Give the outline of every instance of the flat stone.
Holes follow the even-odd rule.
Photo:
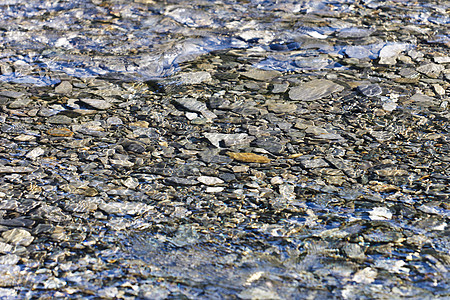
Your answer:
[[[404,51],[412,49],[413,45],[406,43],[388,43],[380,50],[379,55],[380,59],[378,63],[381,64],[388,65],[392,65],[396,63],[396,59],[399,54]]]
[[[241,73],[242,76],[255,80],[260,81],[269,81],[277,77],[281,76],[282,73],[278,71],[271,70],[251,69],[251,70]]]
[[[293,103],[279,102],[278,102],[271,101],[267,103],[267,108],[270,112],[277,113],[291,113],[296,111],[297,107],[297,105]]]
[[[289,93],[289,97],[291,100],[302,101],[312,101],[320,99],[341,91],[344,90],[344,87],[329,80],[323,79],[316,79],[292,88],[290,89]]]
[[[20,98],[22,99],[17,99],[9,104],[8,107],[8,108],[13,109],[18,109],[27,107],[32,101],[31,99],[27,98]]]
[[[338,31],[337,36],[341,38],[359,38],[366,37],[372,34],[374,31],[373,29],[359,28],[355,27],[352,27],[348,28],[344,28]]]
[[[435,56],[433,59],[435,63],[441,64],[445,64],[450,63],[450,56]]]
[[[204,135],[215,147],[220,148],[224,146],[225,147],[229,147],[243,145],[248,145],[252,140],[253,142],[254,138],[245,133],[234,134],[212,133],[204,133]]]
[[[403,169],[389,168],[383,168],[385,169],[376,170],[375,173],[380,176],[385,177],[403,176],[408,174],[408,171]]]
[[[429,63],[418,67],[416,70],[421,73],[426,75],[427,76],[432,78],[436,78],[439,77],[440,73],[446,68],[442,65],[433,63]]]
[[[206,82],[211,82],[212,78],[210,73],[205,71],[201,71],[197,72],[193,72],[181,74],[175,77],[178,80],[183,84],[186,85],[191,85],[198,84]]]
[[[196,180],[184,178],[176,177],[169,177],[164,180],[165,184],[177,186],[178,185],[182,185],[189,186],[198,184],[198,181]]]
[[[50,116],[47,120],[47,122],[53,124],[57,124],[66,125],[73,124],[73,119],[65,115],[57,115],[53,116]]]
[[[62,94],[68,94],[72,92],[72,84],[68,81],[62,81],[60,84],[55,87],[55,93]]]
[[[131,189],[136,189],[139,185],[139,180],[137,178],[129,177],[126,179],[121,181],[124,186]]]
[[[21,217],[17,218],[11,219],[0,219],[0,225],[2,225],[12,227],[31,227],[35,222],[33,220]]]
[[[15,142],[16,141],[24,142],[28,142],[35,141],[36,140],[36,136],[32,135],[22,134],[21,135],[14,137]]]
[[[13,248],[13,246],[9,244],[2,242],[0,242],[0,253],[4,254],[7,253],[11,252]]]
[[[47,134],[52,136],[59,137],[69,137],[73,136],[74,133],[70,130],[67,128],[52,128],[47,131]]]
[[[80,99],[80,101],[98,110],[104,110],[108,109],[113,105],[109,102],[104,100],[96,99]]]
[[[45,150],[39,147],[37,147],[27,153],[26,156],[27,158],[31,159],[35,159],[40,156],[44,154],[45,152]]]
[[[25,95],[24,93],[15,91],[0,91],[0,96],[3,97],[15,99],[19,98]]]
[[[369,218],[372,220],[388,220],[392,219],[393,214],[392,213],[387,207],[374,207],[369,213]]]
[[[256,163],[270,163],[271,161],[270,159],[265,156],[260,155],[252,153],[243,153],[227,152],[226,154],[231,158],[235,160],[243,162]]]
[[[422,107],[428,107],[436,105],[438,105],[438,100],[432,97],[419,93],[417,93],[413,95],[407,102],[411,102],[413,104],[418,105]]]
[[[213,119],[218,117],[208,109],[205,103],[199,101],[192,98],[187,97],[185,98],[179,98],[174,100],[175,103],[181,106],[185,109],[192,111],[201,113],[204,117],[208,119]]]
[[[15,228],[10,230],[9,230],[2,233],[2,237],[6,242],[11,244],[25,246],[29,246],[35,238],[28,231],[21,229]]]
[[[381,87],[377,84],[366,84],[358,86],[358,91],[359,91],[364,95],[368,97],[372,97],[380,95],[382,92],[382,91]]]
[[[202,183],[206,185],[213,185],[222,184],[225,182],[221,179],[216,177],[208,176],[201,176],[196,179],[201,183]]]
[[[10,173],[14,174],[17,173],[30,173],[35,171],[37,169],[35,168],[29,167],[25,167],[17,166],[19,167],[5,166],[0,166],[0,173]]]
[[[373,45],[357,46],[346,46],[344,49],[345,54],[349,57],[351,58],[355,58],[360,60],[365,59],[377,59],[379,50],[383,47],[383,44],[371,44]]]
[[[320,168],[324,167],[328,167],[329,165],[324,159],[320,158],[316,159],[306,160],[301,160],[301,164],[304,168],[309,169]]]
[[[283,152],[285,147],[284,146],[276,137],[272,137],[268,136],[270,137],[260,137],[256,139],[256,140],[252,142],[252,145],[257,147],[262,148],[272,153],[279,154]]]
[[[272,93],[276,94],[285,93],[287,90],[289,86],[289,84],[287,83],[281,83],[277,84],[274,84],[272,89]]]

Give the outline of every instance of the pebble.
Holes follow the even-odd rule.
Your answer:
[[[45,150],[39,147],[37,147],[30,151],[26,154],[26,157],[30,159],[35,159],[40,156],[42,156],[45,152]]]
[[[23,167],[17,166],[19,167],[5,166],[0,166],[0,173],[30,173],[35,171],[37,169],[30,167]]]
[[[211,144],[218,148],[226,147],[239,146],[248,146],[255,138],[248,135],[249,134],[243,133],[234,134],[212,133],[204,133],[204,136],[209,140]]]
[[[31,102],[32,104],[32,100],[28,98],[21,98],[23,99],[19,99],[15,100],[8,105],[8,108],[13,109],[19,109],[27,107]]]
[[[319,159],[314,159],[306,160],[308,159],[301,160],[301,164],[304,168],[309,169],[320,168],[329,166],[327,162],[323,159],[321,158],[317,158]]]
[[[215,114],[208,110],[206,104],[196,100],[192,98],[181,98],[179,99],[175,99],[174,102],[179,105],[188,110],[201,113],[205,118],[210,119],[214,119],[218,117]]]
[[[344,90],[344,87],[329,80],[321,79],[316,79],[318,80],[313,80],[295,87],[291,88],[289,92],[289,97],[291,100],[302,101],[312,101],[320,99],[328,96],[334,93],[340,92]]]
[[[70,129],[66,128],[54,128],[47,130],[47,134],[52,136],[59,137],[69,137],[73,136],[73,132]]]
[[[215,185],[222,184],[225,182],[221,179],[216,177],[208,176],[201,176],[197,178],[197,181],[206,185]]]
[[[34,238],[28,231],[21,229],[17,228],[13,228],[15,229],[8,230],[2,233],[2,238],[8,243],[19,246],[28,246],[33,242]]]
[[[56,115],[54,116],[50,116],[47,120],[47,122],[52,124],[67,125],[74,124],[73,119],[65,115]]]
[[[112,107],[112,104],[109,102],[104,100],[96,99],[80,99],[81,102],[95,109],[100,110],[106,110]]]
[[[259,81],[270,81],[282,75],[281,74],[281,73],[277,71],[269,70],[254,69],[250,69],[250,70],[241,73],[241,75],[250,79],[251,79]]]
[[[376,96],[381,95],[382,91],[381,87],[377,84],[364,84],[366,85],[362,85],[358,86],[358,91],[362,93],[364,95],[368,97],[372,97]]]
[[[391,219],[393,215],[389,209],[385,207],[374,207],[369,213],[369,218],[372,220],[389,220]]]
[[[227,152],[227,155],[234,160],[243,162],[258,163],[270,163],[271,161],[270,159],[265,156],[260,155],[252,153],[241,153],[231,152]]]
[[[450,63],[450,56],[436,56],[434,57],[433,58],[434,62],[440,64],[445,64]]]
[[[71,83],[68,81],[62,81],[60,84],[55,87],[55,93],[62,94],[69,94],[71,93],[73,88]]]
[[[443,65],[439,64],[430,63],[428,64],[422,65],[418,67],[417,68],[416,70],[421,73],[424,74],[429,77],[434,78],[438,78],[441,73],[445,68]]]

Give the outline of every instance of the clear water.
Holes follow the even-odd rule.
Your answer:
[[[376,18],[385,18],[387,23],[397,24],[403,22],[413,30],[428,32],[427,25],[433,24],[433,31],[425,42],[444,44],[449,42],[449,1],[391,1],[292,1],[231,1],[69,0],[2,0],[0,4],[0,61],[15,66],[14,70],[1,72],[0,81],[37,86],[55,85],[63,76],[117,78],[132,81],[141,81],[173,75],[182,68],[183,64],[215,51],[235,49],[256,68],[286,72],[310,71],[344,71],[349,67],[340,63],[343,57],[369,61],[415,49],[423,40],[398,40],[381,26]],[[450,253],[450,242],[438,227],[448,223],[449,211],[444,209],[433,212],[436,222],[427,229],[425,215],[412,222],[399,219],[380,224],[376,229],[368,228],[370,195],[366,191],[348,190],[328,192],[312,186],[302,187],[311,191],[297,202],[303,212],[295,214],[278,211],[263,212],[258,199],[249,191],[244,192],[246,209],[254,213],[249,216],[235,216],[240,219],[235,228],[225,227],[215,219],[205,231],[192,223],[181,221],[154,220],[152,215],[139,220],[120,217],[109,223],[127,229],[122,231],[107,226],[97,229],[105,247],[97,249],[96,258],[111,266],[110,271],[91,274],[116,286],[118,281],[129,281],[144,286],[137,295],[149,299],[181,298],[196,299],[331,299],[398,299],[403,298],[426,299],[449,299],[449,265],[435,262],[429,253]],[[409,238],[417,232],[432,241],[423,245],[425,254],[419,260],[418,248],[399,243],[388,257],[384,256],[383,241],[396,240],[382,229],[400,226]],[[347,238],[356,241],[363,234],[373,241],[360,247],[374,247],[367,259],[350,261],[343,256],[340,241]],[[72,285],[86,286],[86,290],[108,296],[107,286],[92,286],[90,279],[68,278]],[[391,194],[386,194],[384,201],[397,201],[406,209],[415,199],[390,199]],[[378,270],[373,281],[370,274],[357,276],[356,271],[367,267]],[[189,201],[190,196],[209,201],[205,195],[191,195],[179,201]],[[353,208],[345,207],[345,201],[352,201],[361,198]],[[208,212],[199,205],[197,212],[199,218]],[[257,218],[265,221],[265,227],[257,227]],[[227,204],[233,208],[232,200]]]

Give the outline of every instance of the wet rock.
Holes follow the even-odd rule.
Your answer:
[[[19,262],[20,258],[18,255],[12,254],[8,254],[0,257],[0,265],[15,265]]]
[[[260,137],[253,141],[252,144],[253,145],[257,147],[262,148],[266,150],[271,153],[277,154],[281,154],[284,150],[284,146],[277,138],[273,137]]]
[[[349,243],[345,245],[343,249],[345,253],[349,258],[356,259],[363,259],[366,257],[362,248],[362,247],[357,244],[351,243]]]
[[[18,99],[12,102],[8,105],[8,108],[13,109],[19,109],[27,107],[31,102],[32,104],[32,100],[28,98],[24,98],[22,99]]]
[[[291,88],[289,92],[289,96],[291,100],[302,101],[312,101],[320,99],[341,91],[344,90],[344,87],[331,81],[323,79],[319,79],[317,80],[313,80],[296,87]]]
[[[73,88],[71,83],[68,81],[62,81],[60,84],[55,87],[55,93],[62,94],[69,94],[71,93]]]
[[[35,171],[36,169],[37,168],[29,167],[18,167],[4,166],[0,166],[0,173],[30,173]]]
[[[170,239],[171,243],[178,247],[182,247],[190,245],[196,244],[199,242],[200,236],[196,229],[191,225],[181,225],[178,229],[174,237]]]
[[[16,99],[23,97],[25,94],[23,92],[13,91],[7,91],[3,90],[5,91],[0,91],[0,95],[1,97],[5,97],[9,98]]]
[[[364,95],[368,97],[372,97],[380,95],[382,92],[382,91],[381,87],[377,84],[369,84],[365,85],[362,85],[358,86],[358,90]]]
[[[95,109],[100,110],[106,110],[112,107],[112,104],[109,102],[104,100],[96,99],[80,99],[80,103],[81,102]]]
[[[65,125],[69,125],[74,123],[72,118],[69,117],[65,115],[56,115],[54,116],[50,116],[47,120],[48,123],[55,124]]]
[[[47,132],[48,135],[59,137],[69,137],[73,136],[73,132],[70,129],[66,128],[51,128],[53,129],[49,129]]]
[[[373,30],[364,28],[350,27],[351,28],[344,28],[338,31],[337,36],[341,38],[359,38],[366,37],[372,34],[373,32]]]
[[[175,185],[173,186],[183,185],[187,186],[194,185],[198,184],[198,181],[193,179],[182,178],[178,177],[169,177],[164,180],[165,183],[169,185]]]
[[[21,229],[15,228],[10,230],[9,230],[2,233],[2,238],[8,243],[10,243],[16,245],[24,246],[28,246],[33,242],[34,238],[28,231]]]
[[[391,219],[393,215],[391,211],[388,208],[384,207],[374,207],[369,213],[369,218],[372,220],[389,220]]]
[[[208,110],[208,109],[205,103],[196,100],[192,98],[181,98],[179,99],[175,99],[174,102],[179,105],[188,110],[201,113],[204,117],[208,119],[213,119],[218,117],[215,114]]]
[[[433,78],[437,78],[445,68],[443,65],[439,64],[430,63],[428,64],[422,65],[417,68],[416,70],[421,73],[424,74],[429,77]]]
[[[297,110],[297,105],[293,103],[277,102],[268,102],[267,105],[267,107],[270,112],[279,113],[291,113]]]
[[[201,176],[197,178],[197,181],[206,185],[215,185],[224,183],[225,182],[221,179],[216,177],[206,176]]]
[[[433,58],[434,62],[440,64],[445,64],[450,63],[450,56],[436,56],[434,57]]]
[[[272,89],[272,93],[277,94],[281,93],[285,93],[287,90],[289,86],[289,84],[287,83],[281,83],[279,84],[274,84]]]
[[[360,46],[346,46],[344,50],[346,55],[351,58],[362,59],[376,59],[380,50],[382,46],[382,44],[372,44],[374,45]]]
[[[318,168],[327,167],[329,166],[327,162],[323,159],[321,158],[317,158],[319,159],[312,159],[308,160],[308,159],[301,160],[301,166],[307,169],[311,169]]]
[[[244,72],[241,73],[242,76],[255,80],[262,81],[269,81],[280,76],[281,74],[280,72],[276,71],[269,70],[251,69],[251,70]]]
[[[380,50],[379,55],[380,59],[378,63],[381,64],[388,65],[392,65],[396,63],[396,59],[399,54],[404,51],[406,51],[412,49],[412,45],[411,45],[407,43],[388,43]]]
[[[5,226],[14,227],[30,227],[35,223],[33,220],[21,217],[17,218],[0,220],[0,224]]]
[[[9,253],[12,251],[13,247],[12,245],[2,242],[0,242],[0,253],[4,254]]]
[[[30,151],[26,154],[26,157],[33,160],[40,156],[42,156],[45,152],[45,150],[39,147],[37,147]]]
[[[98,208],[108,214],[127,215],[141,215],[153,209],[153,207],[149,205],[143,203],[135,202],[111,202],[107,203],[99,203]]]
[[[264,156],[252,153],[243,153],[227,152],[227,155],[234,160],[244,162],[248,162],[253,163],[251,162],[258,163],[270,163],[271,160],[268,158]]]
[[[368,267],[365,268],[356,272],[353,276],[352,280],[358,283],[369,284],[376,280],[378,273],[375,269]]]
[[[249,145],[252,140],[254,140],[254,137],[252,137],[245,133],[232,134],[214,133],[204,133],[204,135],[211,143],[213,145],[218,148],[227,147],[237,146],[241,146],[244,147]]]
[[[437,105],[437,99],[434,98],[423,94],[421,93],[416,93],[411,97],[407,103],[410,103],[419,106],[424,107],[428,107]]]
[[[184,73],[159,81],[149,83],[154,84],[165,91],[170,92],[175,92],[180,89],[180,87],[187,85],[195,85],[211,81],[212,79],[210,72],[199,71],[201,72],[196,72]]]
[[[279,295],[275,292],[263,287],[257,287],[253,288],[250,288],[245,290],[238,294],[241,299],[259,299],[263,300],[273,299],[271,300],[281,299]]]

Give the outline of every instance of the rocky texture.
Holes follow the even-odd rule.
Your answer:
[[[362,1],[355,4],[344,1],[215,1],[83,1],[81,6],[68,1],[31,0],[1,2],[0,91],[0,299],[358,299],[445,299],[450,298],[448,281],[449,251],[449,71],[448,8],[444,2]]]

